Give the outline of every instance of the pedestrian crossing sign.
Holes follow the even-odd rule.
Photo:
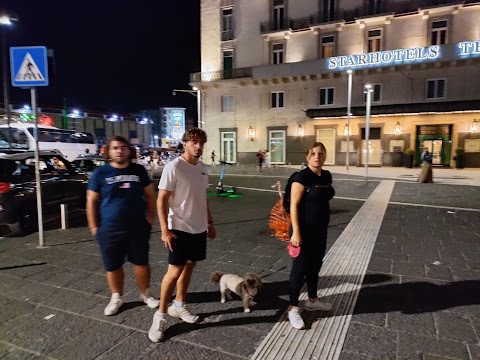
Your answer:
[[[33,46],[29,47],[10,47],[11,75],[12,85],[16,87],[25,87],[48,86],[48,71],[47,48],[42,46]]]

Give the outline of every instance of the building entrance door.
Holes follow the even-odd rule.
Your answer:
[[[236,163],[236,133],[234,132],[222,132],[221,135],[221,160],[231,163]]]
[[[431,154],[432,156],[432,165],[441,165],[442,163],[442,159],[443,141],[441,140],[424,140],[422,145],[424,150],[426,147]]]

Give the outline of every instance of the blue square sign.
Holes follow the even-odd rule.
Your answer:
[[[25,87],[48,86],[48,71],[47,48],[42,46],[33,46],[29,47],[10,47],[11,73],[12,85],[15,87]]]

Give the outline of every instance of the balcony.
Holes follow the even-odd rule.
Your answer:
[[[325,23],[336,22],[340,22],[345,20],[347,21],[350,19],[345,19],[345,11],[342,9],[331,12],[320,12],[314,13],[309,16],[310,25],[313,26]]]
[[[260,34],[265,34],[290,30],[292,27],[292,19],[288,18],[285,19],[281,21],[276,20],[268,21],[264,21],[260,23]]]
[[[252,67],[246,68],[238,68],[230,70],[224,70],[209,72],[203,72],[194,73],[190,75],[190,82],[203,82],[223,80],[230,79],[247,78],[252,76]]]
[[[220,5],[220,7],[230,7],[234,6],[234,0],[221,0]]]
[[[235,38],[234,30],[228,30],[226,31],[222,31],[221,36],[221,41],[227,41],[234,40]]]

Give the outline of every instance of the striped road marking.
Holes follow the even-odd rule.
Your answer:
[[[341,352],[359,292],[361,288],[366,270],[395,184],[395,180],[382,180],[359,210],[331,248],[325,258],[324,263],[319,275],[319,286],[321,296],[328,296],[329,301],[333,303],[333,309],[327,316],[316,321],[313,317],[320,314],[315,312],[302,314],[307,324],[311,323],[311,327],[307,330],[297,330],[291,327],[288,321],[286,311],[257,349],[251,359],[255,360],[282,359],[288,360],[295,359],[338,359]],[[300,296],[300,300],[304,300],[308,297],[305,285]]]

